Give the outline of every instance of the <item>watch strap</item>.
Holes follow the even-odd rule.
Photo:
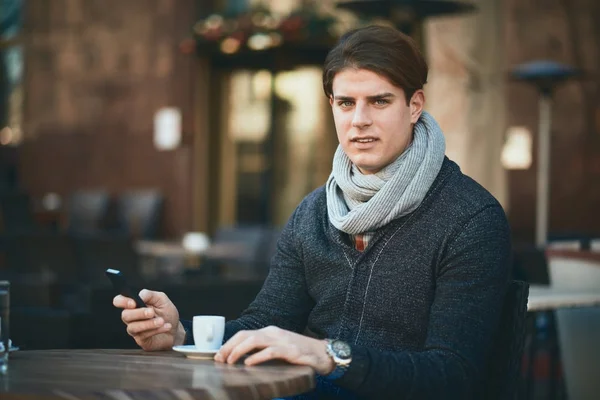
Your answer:
[[[333,350],[333,344],[334,340],[330,339],[326,339],[327,345],[326,349],[329,356],[331,357],[335,364],[334,370],[329,374],[323,377],[328,380],[334,380],[342,377],[345,373],[350,365],[349,362],[345,364],[340,363],[338,358]]]
[[[335,380],[342,377],[345,373],[346,372],[346,368],[343,368],[337,365],[336,365],[335,369],[329,374],[323,377],[328,380]]]

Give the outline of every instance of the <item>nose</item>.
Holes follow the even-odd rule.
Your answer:
[[[366,104],[357,103],[355,107],[352,122],[352,126],[359,129],[362,129],[371,125],[372,122],[368,108]]]

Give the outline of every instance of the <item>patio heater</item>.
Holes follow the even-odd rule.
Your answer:
[[[376,17],[385,18],[391,21],[397,29],[404,33],[414,37],[419,35],[418,29],[423,21],[429,17],[460,14],[475,11],[476,9],[475,5],[465,2],[450,0],[342,0],[337,2],[337,7],[343,8],[351,11],[358,15],[366,17]]]
[[[550,136],[552,103],[551,105],[552,92],[557,85],[575,76],[579,75],[580,71],[570,66],[551,61],[542,60],[522,64],[514,68],[511,73],[514,79],[532,84],[537,88],[539,96],[538,148],[536,209],[535,243],[538,248],[544,247],[547,243],[548,229],[550,184],[549,180],[551,167],[550,162]]]

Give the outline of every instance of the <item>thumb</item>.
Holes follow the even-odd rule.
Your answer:
[[[166,304],[168,300],[165,294],[161,292],[153,291],[146,289],[142,289],[139,293],[140,298],[143,300],[146,305],[155,307],[160,308]]]

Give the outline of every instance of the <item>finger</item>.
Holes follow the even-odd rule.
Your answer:
[[[242,342],[250,335],[256,331],[239,331],[224,344],[222,346],[215,356],[215,360],[221,362],[225,362],[228,358],[232,350]]]
[[[131,336],[136,336],[144,332],[152,330],[164,326],[164,320],[159,317],[148,320],[144,321],[139,321],[128,324],[127,329],[127,333]]]
[[[136,307],[135,302],[133,299],[126,297],[122,295],[118,295],[113,298],[113,305],[118,308],[128,309],[132,309]]]
[[[270,346],[274,345],[275,341],[265,335],[259,334],[261,333],[257,333],[247,337],[247,338],[235,347],[233,348],[231,352],[227,358],[227,363],[231,364],[235,363],[243,356],[254,350],[259,349],[263,349]]]
[[[244,364],[250,366],[259,364],[268,361],[275,359],[282,359],[287,361],[291,363],[298,364],[298,360],[289,352],[285,348],[277,346],[271,346],[265,348],[262,350],[245,359]]]
[[[167,323],[161,327],[151,330],[146,331],[138,334],[135,337],[136,341],[144,341],[151,337],[155,336],[156,335],[169,332],[172,327],[171,324]]]
[[[121,316],[122,321],[126,324],[133,322],[151,319],[155,316],[155,311],[151,308],[140,308],[138,309],[126,309],[122,311]]]

